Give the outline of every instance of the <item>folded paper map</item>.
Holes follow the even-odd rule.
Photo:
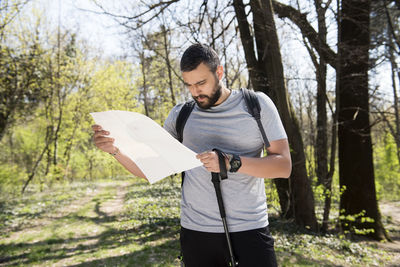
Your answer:
[[[174,138],[164,129],[151,119],[141,113],[113,110],[109,111],[90,113],[96,124],[100,125],[105,130],[110,132],[109,136],[115,139],[114,145],[119,148],[121,152],[130,158],[141,170],[146,176],[150,183],[156,182],[170,175],[201,166],[203,165],[196,157],[196,153],[186,147]]]

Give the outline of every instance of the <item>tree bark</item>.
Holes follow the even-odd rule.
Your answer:
[[[250,26],[247,20],[247,16],[245,12],[245,8],[243,2],[239,0],[240,1],[234,1],[234,6],[239,28],[241,40],[245,54],[245,57],[249,73],[249,81],[255,91],[260,91],[268,93],[270,92],[267,81],[267,75],[262,64],[258,63],[264,59],[257,59],[255,55],[254,39],[250,31]],[[291,195],[288,180],[284,179],[273,179],[278,192],[278,195],[281,208],[281,217],[289,219],[294,217],[293,203],[290,198]],[[257,10],[261,9],[258,7],[253,7],[253,9]],[[262,20],[260,23],[263,24]]]
[[[330,157],[330,166],[324,182],[324,189],[325,187],[324,193],[325,197],[324,202],[324,210],[322,223],[321,227],[321,231],[323,232],[327,232],[328,228],[330,211],[331,207],[332,191],[332,182],[333,176],[335,169],[336,150],[337,132],[337,112],[335,112],[332,116],[332,128]]]
[[[144,101],[145,115],[149,117],[148,92],[146,76],[146,71],[145,67],[146,63],[146,59],[144,54],[143,52],[139,52],[139,54],[141,62],[141,69],[143,81],[143,92]]]
[[[173,106],[177,105],[176,104],[176,102],[175,95],[173,85],[172,72],[171,68],[172,68],[169,56],[168,44],[167,31],[164,25],[162,25],[162,29],[163,41],[165,55],[165,59],[168,72],[168,78],[171,96],[171,98]]]
[[[318,53],[321,57],[322,55],[326,61],[332,68],[336,68],[336,60],[337,56],[335,52],[329,47],[327,43],[322,41],[319,37],[317,32],[315,30],[307,20],[306,15],[308,14],[303,14],[299,11],[292,7],[281,3],[275,0],[272,0],[274,11],[280,18],[289,18],[300,30],[303,36],[307,38],[312,46]]]
[[[325,184],[325,182],[328,170],[327,159],[327,122],[326,99],[326,85],[327,65],[325,60],[323,56],[320,56],[319,63],[316,67],[317,87],[317,125],[316,152],[315,156],[316,160],[318,183],[321,184]],[[318,24],[318,36],[322,43],[326,43],[327,39],[327,29],[325,20],[325,16],[326,10],[322,6],[322,0],[315,0],[316,10],[317,8]]]
[[[325,197],[324,204],[324,210],[322,223],[321,228],[321,232],[327,232],[328,228],[330,211],[331,207],[332,191],[332,183],[333,175],[335,171],[335,164],[337,144],[337,132],[338,110],[340,99],[337,97],[335,103],[336,107],[334,112],[332,105],[329,105],[331,110],[332,116],[331,141],[331,143],[329,169],[326,176],[324,183],[325,190],[324,193]],[[340,40],[340,27],[341,23],[340,18],[341,11],[340,10],[340,4],[341,3],[337,2],[337,7],[338,13],[337,17],[338,33],[337,37],[338,43]],[[338,91],[339,85],[339,74],[341,70],[340,66],[336,60],[336,81],[335,90]],[[336,54],[340,57],[340,51]],[[326,99],[328,104],[329,104],[329,99]]]
[[[393,42],[392,37],[391,39],[389,35],[389,58],[391,65],[392,86],[393,92],[393,106],[395,118],[395,127],[388,127],[391,131],[391,133],[394,138],[396,144],[397,150],[397,154],[399,165],[400,163],[400,123],[399,104],[399,100],[396,85],[396,70],[398,70],[398,68],[394,54]]]
[[[254,46],[251,45],[253,38],[250,33],[248,24],[246,25],[247,19],[244,11],[243,2],[240,0],[235,0],[234,5],[238,20],[241,38],[245,50],[246,60],[249,68],[252,72],[251,80],[260,85],[259,88],[253,84],[255,89],[263,88],[263,91],[269,95],[276,105],[287,133],[292,152],[291,151],[293,166],[292,173],[289,179],[281,182],[288,182],[288,186],[290,195],[290,206],[292,206],[293,216],[297,224],[301,225],[314,231],[318,230],[315,214],[313,193],[307,175],[303,143],[298,124],[294,111],[290,102],[285,84],[282,60],[279,48],[279,42],[273,17],[272,5],[270,0],[252,0],[250,3],[252,10],[254,26],[254,35],[256,40],[258,61],[255,56]],[[256,79],[255,74],[264,74],[261,79]]]
[[[258,61],[255,55],[254,39],[250,31],[250,26],[247,20],[247,16],[245,12],[245,8],[243,2],[240,0],[232,2],[234,6],[240,34],[241,41],[243,46],[246,62],[248,67],[249,75],[249,80],[254,90],[257,91],[268,92],[267,74],[261,65]]]
[[[369,104],[368,81],[370,33],[369,28],[370,0],[342,0],[339,49],[340,53],[339,63],[340,65],[338,95],[340,100],[338,117],[339,123],[338,135],[339,145],[339,180],[342,193],[340,197],[340,224],[345,233],[353,233],[358,234],[357,230],[372,229],[362,234],[378,240],[384,239],[386,234],[382,224],[377,202],[376,195],[371,136],[369,117]],[[365,217],[371,218],[373,221],[365,221]],[[353,217],[354,221],[348,220],[349,216]]]
[[[45,141],[45,145],[42,150],[40,154],[28,176],[28,178],[25,183],[22,189],[21,188],[21,193],[22,195],[25,191],[30,182],[31,182],[36,174],[37,169],[45,153],[48,151],[51,140],[51,129],[48,127],[47,126]]]

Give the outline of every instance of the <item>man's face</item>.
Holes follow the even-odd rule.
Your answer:
[[[215,105],[221,95],[221,86],[219,83],[220,79],[218,78],[217,73],[212,73],[208,66],[203,63],[201,63],[197,68],[191,71],[186,72],[182,72],[182,76],[184,81],[185,86],[189,89],[192,96],[200,108],[207,109]]]

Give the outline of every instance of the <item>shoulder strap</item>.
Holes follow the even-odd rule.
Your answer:
[[[189,101],[187,101],[182,107],[177,118],[176,123],[176,130],[178,137],[179,142],[181,142],[182,144],[183,138],[183,130],[188,118],[190,115],[195,105],[195,101],[193,100]]]
[[[182,107],[178,115],[176,122],[176,130],[178,137],[179,142],[181,142],[182,144],[183,138],[183,130],[188,118],[190,115],[195,105],[195,101],[193,100],[189,101],[187,101]],[[181,177],[182,177],[181,182],[181,187],[183,187],[185,172],[182,172]]]
[[[266,135],[265,131],[261,122],[261,117],[260,113],[261,109],[259,102],[259,101],[255,92],[247,89],[245,88],[241,88],[242,93],[244,97],[248,111],[254,118],[256,121],[260,130],[266,148],[267,148],[271,145],[270,144]]]

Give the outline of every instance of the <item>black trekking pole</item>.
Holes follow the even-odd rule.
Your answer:
[[[228,251],[229,249],[231,267],[235,267],[238,266],[238,261],[237,263],[234,257],[230,236],[227,223],[225,210],[223,202],[220,183],[222,179],[227,179],[227,172],[225,162],[225,158],[220,150],[216,149],[212,149],[217,153],[219,159],[220,171],[220,173],[218,173],[212,172],[212,180],[216,193],[217,200],[220,213],[228,246]]]

